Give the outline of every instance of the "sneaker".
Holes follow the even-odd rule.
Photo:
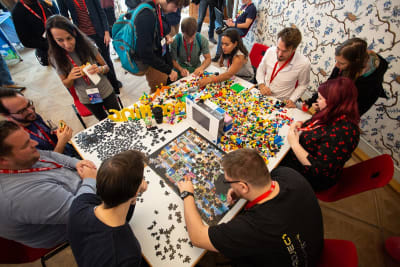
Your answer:
[[[212,37],[213,38],[209,38],[209,41],[213,43],[213,44],[217,44],[217,41]]]
[[[220,55],[216,55],[212,60],[212,62],[218,62],[220,58]]]

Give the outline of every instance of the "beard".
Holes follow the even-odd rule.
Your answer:
[[[11,116],[12,119],[22,124],[29,124],[33,122],[37,119],[36,113],[33,113],[28,115],[23,118],[17,118],[13,116]]]

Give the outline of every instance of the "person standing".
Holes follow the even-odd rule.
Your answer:
[[[13,81],[11,76],[7,65],[3,57],[0,54],[0,89],[5,88],[10,88],[15,90],[19,92],[25,89],[25,87],[17,85]]]
[[[58,15],[54,15],[48,21],[46,27],[46,32],[49,42],[49,59],[52,65],[56,70],[62,82],[66,88],[74,87],[81,103],[85,105],[96,117],[99,121],[107,118],[106,110],[113,109],[120,110],[117,98],[109,81],[105,75],[110,70],[99,52],[90,39],[65,17]],[[88,63],[91,65],[87,70],[88,75],[82,72],[81,66]],[[97,82],[89,78],[92,74],[99,78]]]
[[[202,24],[203,24],[205,16],[206,16],[207,8],[209,9],[209,28],[208,33],[209,41],[213,43],[213,44],[217,44],[217,42],[214,38],[215,22],[216,19],[214,7],[218,7],[218,0],[200,0],[199,5],[198,17],[197,26],[197,32],[201,33]]]
[[[116,94],[119,94],[122,83],[117,79],[112,61],[110,56],[109,47],[111,39],[109,30],[109,26],[106,15],[100,4],[100,0],[57,0],[60,9],[60,13],[67,18],[71,17],[74,24],[84,33],[95,42],[100,51],[101,56],[103,57],[109,68],[107,76]]]
[[[57,7],[52,1],[34,0],[19,0],[12,11],[12,17],[16,31],[20,40],[25,47],[36,49],[35,53],[38,60],[41,65],[46,66],[48,65],[48,43],[45,34],[45,25],[48,18],[53,15],[60,13]]]

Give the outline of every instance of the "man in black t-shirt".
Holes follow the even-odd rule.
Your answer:
[[[248,200],[244,211],[229,222],[209,227],[203,223],[196,207],[193,195],[193,184],[188,180],[179,182],[178,185],[184,202],[185,220],[191,241],[194,245],[208,250],[220,252],[225,256],[231,259],[234,266],[315,266],[320,256],[323,246],[323,228],[321,211],[318,202],[312,189],[305,178],[295,171],[289,168],[282,167],[273,170],[270,174],[266,165],[261,156],[254,149],[239,149],[224,156],[222,163],[225,173],[225,183],[232,185],[228,193],[228,202],[240,198]]]

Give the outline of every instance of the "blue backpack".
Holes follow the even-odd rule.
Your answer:
[[[114,48],[118,55],[121,61],[122,67],[126,70],[134,74],[136,74],[147,69],[147,66],[140,61],[135,59],[136,40],[137,40],[136,32],[135,20],[137,16],[142,10],[146,9],[150,9],[154,14],[154,9],[150,4],[146,3],[142,3],[133,10],[131,10],[124,14],[120,16],[114,24],[112,29],[113,43]]]

